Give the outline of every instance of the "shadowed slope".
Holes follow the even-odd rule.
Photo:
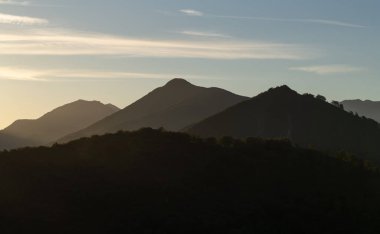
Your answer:
[[[379,125],[375,121],[355,116],[341,109],[326,102],[313,97],[312,95],[301,95],[286,86],[282,86],[268,91],[242,103],[236,105],[216,115],[211,117],[192,127],[187,130],[189,133],[202,136],[215,136],[254,137],[277,138],[288,138],[298,145],[325,150],[345,150],[373,160],[380,161],[380,132]]]
[[[117,111],[119,109],[111,104],[106,105],[96,101],[90,101],[78,100],[78,101],[59,107],[35,120],[18,120],[1,132],[5,139],[5,136],[11,136],[15,139],[12,140],[12,148],[34,145],[41,145],[50,143],[68,134],[79,130],[86,127],[103,118]],[[5,140],[0,142],[0,148],[9,148],[2,144]],[[16,139],[25,139],[18,141]]]
[[[182,79],[173,79],[164,86],[156,89],[134,103],[122,110],[104,119],[85,129],[61,139],[60,142],[66,142],[83,137],[108,133],[116,132],[120,130],[136,130],[145,127],[159,128],[162,127],[168,130],[177,131],[189,125],[200,121],[209,116],[217,113],[235,104],[248,99],[248,98],[233,94],[225,90],[217,88],[205,88],[196,86]]]

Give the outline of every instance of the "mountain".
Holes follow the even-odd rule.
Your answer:
[[[344,106],[344,107],[347,111],[351,111],[355,113],[357,113],[362,116],[365,116],[374,120],[380,123],[380,101],[375,102],[377,101],[364,100],[366,101],[358,100],[346,100],[342,102],[341,102]]]
[[[67,142],[71,140],[89,136],[116,132],[120,130],[136,130],[145,127],[160,128],[162,127],[168,130],[177,131],[187,126],[198,122],[207,117],[217,113],[231,106],[248,99],[247,97],[240,96],[219,88],[206,88],[196,86],[183,79],[177,79],[170,80],[165,86],[156,89],[134,103],[122,110],[114,114],[109,116],[87,128],[76,133],[67,136],[60,140],[60,142]]]
[[[355,159],[348,160],[344,155],[334,158],[320,152],[293,147],[288,141],[252,139],[244,141],[234,139],[218,141],[214,139],[203,140],[181,133],[172,133],[149,129],[144,129],[137,132],[122,132],[77,140],[64,145],[55,145],[51,147],[27,148],[9,152],[0,153],[0,182],[1,186],[0,201],[1,233],[27,233],[31,231],[38,233],[167,233],[171,234],[216,233],[234,233],[239,234],[252,233],[283,234],[306,233],[310,234],[361,233],[379,233],[380,177],[375,168]]]
[[[24,146],[28,146],[37,145],[37,142],[34,141],[29,139],[25,139],[10,135],[4,133],[0,131],[0,150],[7,149],[12,149]]]
[[[97,101],[89,101],[79,100],[57,108],[35,120],[18,120],[0,132],[0,149],[16,148],[25,146],[42,145],[48,144],[70,133],[72,133],[84,128],[105,117],[118,111],[118,108],[110,104],[105,105]]]
[[[286,86],[283,86],[271,89],[247,101],[240,103],[197,124],[188,128],[186,131],[192,134],[207,137],[212,136],[217,137],[230,136],[242,138],[251,137],[278,138],[287,138],[297,145],[330,151],[337,151],[344,150],[378,162],[380,162],[380,130],[378,122],[363,117],[359,117],[345,111],[340,106],[335,106],[309,94],[301,95]]]

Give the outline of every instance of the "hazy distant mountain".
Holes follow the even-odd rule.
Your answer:
[[[368,100],[364,101],[360,100],[346,100],[342,102],[342,103],[347,111],[351,111],[355,113],[357,113],[362,116],[366,116],[367,117],[375,120],[380,123],[380,101],[372,101]]]
[[[84,128],[105,117],[118,111],[118,108],[110,104],[105,105],[97,101],[90,101],[78,100],[55,109],[36,120],[17,120],[11,125],[0,132],[0,148],[14,148],[26,146],[41,145],[50,143],[70,133],[72,133]]]
[[[82,137],[94,135],[98,135],[115,132],[121,130],[136,130],[145,127],[159,128],[162,127],[168,130],[177,131],[187,126],[198,122],[231,106],[248,99],[247,97],[240,96],[219,88],[206,88],[196,86],[182,79],[173,79],[164,86],[154,90],[139,100],[122,110],[106,118],[83,130],[65,137],[60,141],[65,142]]]
[[[286,86],[271,89],[249,100],[234,106],[191,127],[187,131],[190,133],[202,136],[214,136],[218,137],[225,136],[243,137],[288,138],[298,145],[326,150],[344,150],[369,158],[380,160],[380,131],[378,123],[372,120],[356,116],[347,112],[342,109],[317,98],[311,95],[301,95]]]
[[[12,149],[17,148],[21,146],[23,146],[36,145],[37,143],[32,140],[24,139],[14,136],[6,134],[1,131],[0,132],[0,150],[7,149]]]

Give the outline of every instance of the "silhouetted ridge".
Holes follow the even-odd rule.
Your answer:
[[[379,101],[363,100],[358,99],[356,100],[346,100],[342,102],[341,102],[347,111],[354,112],[352,113],[357,113],[358,115],[367,117],[375,120],[376,121],[380,123],[380,103]]]
[[[115,112],[120,110],[120,108],[114,105],[109,103],[110,104],[106,104],[106,106],[114,110]]]
[[[240,103],[197,124],[196,124],[186,130],[190,133],[206,137],[215,136],[215,137],[230,136],[242,138],[251,137],[278,138],[287,138],[291,140],[296,144],[306,147],[311,147],[322,150],[337,151],[344,150],[358,155],[358,156],[380,162],[380,132],[379,125],[374,121],[356,116],[343,110],[340,106],[333,105],[325,101],[310,94],[301,95],[286,86],[281,86],[269,90],[247,101]]]
[[[298,93],[286,85],[281,85],[283,86],[274,87],[276,88],[271,88],[267,91],[261,94],[264,95],[269,95],[286,96],[293,96],[298,94]]]
[[[0,132],[3,139],[11,137],[13,138],[8,140],[0,142],[0,149],[7,149],[28,146],[44,145],[49,144],[68,134],[75,132],[88,126],[101,119],[114,113],[120,109],[112,105],[106,105],[98,101],[86,101],[81,99],[56,108],[37,119],[26,120],[18,120]],[[3,142],[9,142],[6,144]]]
[[[195,86],[186,80],[181,78],[175,78],[173,79],[166,83],[167,84],[163,87],[187,87],[191,86],[193,87]]]
[[[198,122],[231,106],[248,99],[247,97],[240,96],[219,88],[206,88],[194,85],[183,79],[176,78],[170,81],[163,86],[155,89],[137,101],[118,112],[96,123],[91,126],[76,133],[64,137],[60,142],[66,142],[83,137],[116,132],[122,130],[137,130],[144,127],[159,128],[163,127],[168,130],[178,131],[190,125]]]
[[[274,91],[289,92],[296,92],[288,86],[286,85],[280,85],[282,86],[278,86],[274,88],[270,89],[270,90]]]

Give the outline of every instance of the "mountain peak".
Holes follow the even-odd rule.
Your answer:
[[[283,86],[279,86],[275,88],[272,89],[275,90],[279,90],[286,91],[290,91],[294,92],[294,90],[292,90],[289,86],[285,85],[281,85]]]
[[[266,92],[263,94],[270,94],[283,95],[287,95],[298,94],[297,92],[292,89],[288,86],[287,85],[284,85],[280,86],[276,86],[278,87],[271,88]]]
[[[105,105],[99,101],[95,100],[91,100],[91,101],[89,100],[79,99],[75,101],[67,104],[67,105],[74,104],[100,104]]]
[[[113,106],[109,106],[97,101],[87,101],[81,99],[56,108],[37,119],[29,120],[20,120],[16,121],[1,132],[18,138],[22,140],[16,142],[11,146],[15,148],[26,146],[43,145],[48,144],[66,135],[80,130],[118,111],[119,109]],[[0,141],[0,149],[2,144]]]
[[[108,104],[106,104],[106,106],[116,111],[119,111],[120,109],[120,108],[110,103]]]
[[[180,87],[187,86],[194,86],[191,83],[184,79],[180,78],[175,78],[171,80],[164,86]]]

